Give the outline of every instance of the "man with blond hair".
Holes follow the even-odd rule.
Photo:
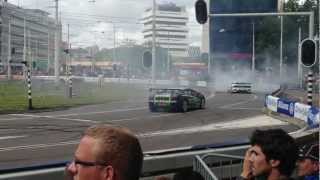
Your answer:
[[[137,138],[126,128],[107,125],[96,125],[88,128],[84,133],[83,137],[82,137],[74,155],[74,160],[66,168],[67,175],[70,179],[77,180],[138,180],[142,169],[143,156],[141,146]]]

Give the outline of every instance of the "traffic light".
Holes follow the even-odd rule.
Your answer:
[[[69,49],[64,49],[64,52],[67,54],[69,54]]]
[[[36,68],[37,67],[36,62],[37,61],[33,61],[32,64],[32,68]]]
[[[143,62],[143,66],[147,68],[150,68],[152,65],[152,53],[149,51],[145,51],[143,54],[143,60],[142,58]]]
[[[316,42],[314,40],[310,39],[306,39],[302,41],[301,48],[301,62],[304,66],[308,67],[312,67],[315,64],[316,60]]]
[[[205,24],[207,21],[208,17],[207,10],[207,6],[205,1],[203,0],[197,0],[196,4],[195,2],[196,19],[199,24]]]

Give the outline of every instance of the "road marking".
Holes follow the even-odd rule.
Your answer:
[[[277,120],[265,115],[261,115],[263,116],[251,117],[251,118],[235,120],[230,122],[213,124],[208,125],[191,127],[175,129],[160,131],[156,131],[144,133],[138,133],[137,136],[141,138],[147,138],[161,136],[172,136],[189,134],[203,132],[218,131],[234,129],[248,128],[257,127],[268,126],[283,125],[287,125],[289,124],[284,122]],[[4,148],[0,148],[0,152],[18,150],[32,149],[49,148],[47,147],[65,146],[74,145],[79,143],[79,140],[70,141],[53,143],[42,144],[38,144],[19,146],[8,147]]]
[[[260,111],[264,108],[229,108],[227,109],[236,110],[255,110]]]
[[[81,122],[98,123],[102,121],[96,120],[81,119],[73,118],[66,118],[59,116],[44,116],[28,114],[13,114],[16,116],[23,116],[37,118],[45,118],[57,120],[63,120],[72,121]],[[114,122],[129,121],[139,119],[146,118],[146,116],[144,116],[140,117],[126,118],[123,119],[107,120],[107,122]],[[177,115],[178,114],[161,114],[159,115],[150,116],[147,118],[154,118],[165,117]],[[19,119],[23,119],[25,118],[21,118]],[[136,109],[138,109],[137,107]],[[18,121],[18,118],[17,119]]]
[[[97,114],[111,113],[116,112],[134,111],[139,110],[147,109],[146,105],[145,107],[130,108],[126,109],[111,110],[107,111],[99,111],[95,112],[79,113],[67,114],[54,116],[52,117],[57,117],[72,116],[84,115]]]
[[[63,146],[70,145],[74,145],[79,143],[79,141],[68,141],[66,142],[51,143],[45,144],[36,144],[32,145],[18,146],[2,148],[0,148],[0,152],[9,151],[17,150],[34,149],[45,148],[50,147]]]
[[[198,126],[192,127],[182,128],[167,130],[151,132],[144,133],[138,134],[138,137],[145,138],[153,137],[158,136],[172,136],[176,135],[189,134],[203,132],[217,131],[235,129],[249,128],[267,126],[284,125],[288,125],[288,123],[275,119],[265,115],[254,117],[253,117],[245,119],[241,119],[224,123],[220,123],[210,124],[202,126]]]
[[[0,137],[0,141],[1,140],[14,139],[28,137],[26,136],[2,136],[4,137]]]
[[[232,107],[238,105],[244,104],[249,102],[252,101],[256,100],[258,97],[257,95],[252,95],[252,98],[248,100],[235,103],[222,106],[220,108],[224,109]]]
[[[29,117],[31,118],[12,118],[2,119],[4,118],[0,119],[0,122],[6,121],[10,121],[23,120],[33,120],[33,118]]]
[[[145,118],[147,117],[145,116],[141,117],[127,118],[123,119],[113,120],[106,121],[109,122],[115,122],[128,121]],[[148,117],[146,118],[158,118],[163,117],[174,116],[178,114],[159,114],[161,115],[156,115]]]
[[[84,122],[97,123],[96,121],[84,119],[69,118],[65,118],[53,116],[43,116],[39,115],[25,114],[13,114],[16,116],[23,116],[35,118],[45,118],[57,120],[66,120],[71,121]],[[22,117],[21,119],[23,119]]]

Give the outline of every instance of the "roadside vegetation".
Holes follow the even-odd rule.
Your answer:
[[[98,87],[97,83],[75,82],[73,84],[73,94],[72,98],[68,98],[68,86],[63,82],[57,87],[53,81],[44,81],[38,80],[32,82],[32,101],[34,110],[45,110],[61,108],[83,105],[107,103],[117,101],[122,101],[134,98],[143,97],[146,92],[145,88],[130,84],[105,83],[100,87]],[[0,113],[24,112],[28,110],[28,102],[26,81],[0,81]]]

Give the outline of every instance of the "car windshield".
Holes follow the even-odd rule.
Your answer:
[[[0,0],[0,179],[7,179],[1,174],[14,173],[12,179],[19,180],[19,171],[30,171],[38,178],[30,177],[24,179],[50,179],[51,168],[60,173],[57,179],[63,179],[61,166],[71,162],[84,132],[88,127],[104,124],[129,128],[140,141],[145,159],[145,165],[140,177],[152,179],[156,176],[165,174],[170,176],[180,170],[193,169],[192,159],[196,159],[195,155],[211,152],[225,154],[229,146],[238,150],[230,155],[244,156],[244,150],[237,149],[248,144],[248,138],[255,129],[281,128],[293,134],[317,127],[319,120],[319,45],[319,5],[317,0]],[[201,156],[211,168],[227,165],[226,161],[214,162]],[[219,179],[229,179],[222,173],[215,173]],[[47,176],[40,178],[42,169]],[[284,121],[282,115],[289,119]],[[238,157],[235,162],[241,163]]]

